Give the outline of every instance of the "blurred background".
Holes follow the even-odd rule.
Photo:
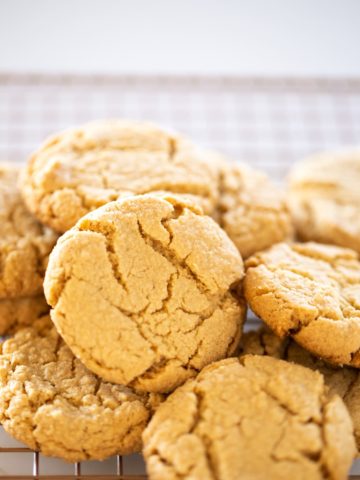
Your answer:
[[[359,46],[360,42],[360,1],[353,0],[162,0],[1,0],[0,5],[0,71],[23,72],[88,73],[187,74],[216,75],[249,75],[360,76]]]
[[[360,0],[16,0],[0,0],[0,159],[23,163],[30,154],[48,135],[70,126],[101,118],[116,117],[150,120],[187,134],[200,144],[219,150],[237,161],[244,161],[264,170],[277,182],[282,182],[294,162],[311,153],[360,145]],[[11,447],[9,437],[0,429],[0,475],[17,473],[28,476],[36,464],[42,473],[65,474],[79,469],[56,460],[39,457],[35,462],[31,452],[18,457],[18,453],[1,453],[1,447]],[[106,462],[81,466],[83,472],[100,473],[120,472],[119,460],[111,459]],[[139,457],[130,457],[121,466],[125,472],[141,473],[145,470]]]
[[[281,181],[294,161],[315,151],[340,148],[360,143],[360,2],[356,0],[303,0],[295,2],[283,0],[0,0],[0,157],[21,162],[50,134],[73,125],[100,118],[121,117],[154,121],[184,133],[205,146],[218,149],[237,161],[246,161],[266,171],[277,181]]]

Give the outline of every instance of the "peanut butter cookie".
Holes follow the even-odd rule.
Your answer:
[[[327,363],[316,357],[289,338],[281,339],[268,329],[263,327],[256,331],[252,331],[244,334],[241,343],[241,349],[243,354],[267,355],[278,358],[297,363],[314,370],[318,370],[324,377],[326,385],[329,387],[331,393],[339,395],[343,400],[348,410],[353,422],[355,437],[358,451],[360,451],[360,406],[359,402],[360,388],[360,373],[358,369],[347,367],[337,367]]]
[[[310,157],[296,165],[291,174],[289,182],[289,189],[290,205],[296,229],[300,238],[304,240],[314,240],[351,248],[360,253],[360,150],[330,154],[326,153]]]
[[[209,212],[213,210],[218,196],[218,171],[209,160],[209,156],[182,137],[167,132],[161,128],[147,123],[113,120],[95,122],[68,130],[49,139],[30,157],[22,184],[22,189],[25,201],[29,209],[44,223],[60,232],[64,232],[74,225],[79,218],[91,211],[126,194],[141,194],[157,191],[164,191],[190,195],[198,199],[199,203]]]
[[[238,290],[243,274],[243,264],[240,254],[222,229],[196,206],[180,197],[145,195],[130,197],[111,203],[83,217],[74,227],[61,237],[51,255],[44,284],[47,301],[53,308],[51,315],[58,330],[68,345],[87,367],[106,380],[132,386],[144,391],[165,392],[172,390],[207,364],[232,354],[238,345],[245,313],[245,306]]]
[[[47,304],[43,294],[38,296],[28,297],[22,297],[11,299],[0,299],[0,335],[4,335],[12,333],[25,326],[29,325],[39,317],[49,312],[50,308]]]
[[[283,195],[279,189],[273,185],[266,175],[243,164],[234,164],[223,162],[220,168],[220,197],[218,213],[218,221],[238,248],[241,254],[245,258],[276,243],[283,241],[292,237],[292,224],[289,212]]]
[[[208,366],[194,379],[190,380],[170,395],[158,409],[143,434],[144,453],[150,480],[174,480],[188,478],[194,480],[224,480],[253,479],[286,480],[321,479],[345,480],[356,451],[353,436],[351,420],[343,402],[339,397],[328,392],[322,375],[307,368],[270,357],[248,355],[243,357],[224,360]]]
[[[49,253],[55,244],[57,237],[51,230],[40,224],[26,208],[17,189],[17,184],[20,168],[9,164],[0,164],[0,299],[42,294],[42,284]]]
[[[140,395],[123,386],[107,383],[89,371],[74,356],[58,335],[49,317],[43,317],[34,323],[34,326],[25,328],[16,333],[13,338],[4,342],[0,347],[0,421],[7,432],[34,450],[72,462],[90,459],[102,459],[115,454],[127,454],[137,451],[141,448],[141,434],[153,410],[162,399],[159,395]]]
[[[267,251],[259,253],[249,258],[246,263],[245,294],[251,308],[280,338],[289,335],[307,350],[331,363],[360,367],[360,263],[354,250],[309,242],[303,244],[297,243],[290,245],[282,243],[274,246]]]

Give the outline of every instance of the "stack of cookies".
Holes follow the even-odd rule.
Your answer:
[[[32,155],[17,182],[18,170],[4,165],[0,170],[1,206],[0,333],[9,337],[0,345],[0,421],[6,431],[35,450],[73,462],[143,451],[150,479],[229,479],[248,478],[345,479],[360,442],[360,411],[356,407],[360,358],[360,265],[356,251],[344,247],[357,247],[356,171],[360,156],[349,155],[349,169],[342,177],[338,159],[322,159],[316,175],[312,175],[312,159],[293,172],[288,200],[261,172],[228,161],[219,154],[201,149],[190,141],[150,124],[120,121],[100,121],[64,132],[48,140]],[[270,328],[242,335],[248,305]],[[342,246],[293,242],[295,233],[302,239],[335,243]]]

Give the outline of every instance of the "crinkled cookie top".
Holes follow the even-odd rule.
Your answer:
[[[42,284],[49,253],[56,241],[57,236],[48,228],[40,224],[26,208],[17,187],[18,176],[20,171],[20,167],[2,163],[0,167],[0,298],[37,295],[42,292]]]
[[[280,337],[291,335],[302,347],[334,364],[344,364],[360,367],[360,264],[356,252],[343,248],[309,242],[311,243],[279,244],[264,252],[260,252],[246,261],[246,276],[244,284],[245,295],[253,311]]]
[[[241,352],[244,354],[267,355],[303,365],[314,370],[318,370],[324,377],[326,384],[332,393],[337,394],[342,398],[349,412],[353,422],[354,430],[358,451],[360,451],[360,406],[359,402],[360,390],[360,373],[359,369],[348,367],[338,367],[330,364],[316,357],[289,338],[281,339],[267,328],[262,327],[256,331],[251,331],[243,335],[241,342]]]
[[[291,211],[298,234],[304,240],[314,240],[320,242],[329,243],[353,249],[360,253],[360,150],[346,152],[328,153],[312,156],[297,164],[291,173],[289,180],[289,195]]]
[[[25,201],[29,208],[39,219],[59,232],[64,232],[74,225],[79,218],[91,211],[126,194],[141,194],[157,191],[165,191],[190,195],[209,212],[213,210],[218,196],[218,176],[216,167],[209,160],[209,156],[182,137],[172,134],[157,126],[147,123],[116,120],[103,120],[65,131],[51,138],[38,149],[29,160],[22,184],[22,189]]]
[[[0,347],[0,421],[6,431],[32,449],[41,451],[45,455],[56,456],[72,462],[90,459],[102,459],[115,454],[127,454],[141,449],[141,434],[153,410],[162,399],[159,395],[140,395],[123,386],[107,383],[89,371],[71,352],[57,333],[49,317],[41,317],[33,326],[22,329],[11,339],[4,342]]]
[[[51,255],[44,285],[47,301],[53,308],[51,315],[58,330],[69,346],[88,368],[107,380],[133,386],[140,390],[159,392],[171,391],[207,364],[232,354],[238,345],[245,313],[245,306],[240,293],[240,283],[243,277],[243,265],[241,257],[236,248],[221,228],[192,203],[175,196],[142,195],[130,197],[107,205],[85,216],[69,231],[61,237]]]
[[[355,448],[351,421],[345,406],[339,397],[328,393],[322,375],[304,367],[269,357],[247,355],[241,358],[232,358],[215,363],[204,369],[197,378],[189,381],[169,396],[156,412],[143,434],[144,453],[150,480],[174,480],[188,478],[195,480],[236,480],[240,478],[266,478],[272,480],[286,480],[321,479],[345,480],[355,454]]]
[[[244,258],[245,258],[274,244],[292,237],[292,224],[289,211],[283,194],[269,179],[266,175],[243,164],[231,164],[224,161],[220,166],[220,196],[218,212],[218,221],[238,248]]]

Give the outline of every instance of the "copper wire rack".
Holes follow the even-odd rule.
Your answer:
[[[0,160],[24,162],[32,150],[50,134],[73,125],[101,118],[118,118],[143,119],[157,122],[188,135],[204,146],[220,150],[235,161],[244,161],[267,172],[274,180],[281,183],[294,162],[311,153],[360,145],[360,79],[292,78],[197,77],[119,76],[26,75],[0,74]],[[25,479],[113,479],[134,480],[146,478],[144,463],[140,456],[114,457],[104,462],[85,462],[69,464],[56,459],[50,459],[28,449],[13,440],[0,428],[0,478]],[[360,462],[355,462],[350,477],[360,479]],[[257,321],[251,317],[246,328],[253,328]]]

